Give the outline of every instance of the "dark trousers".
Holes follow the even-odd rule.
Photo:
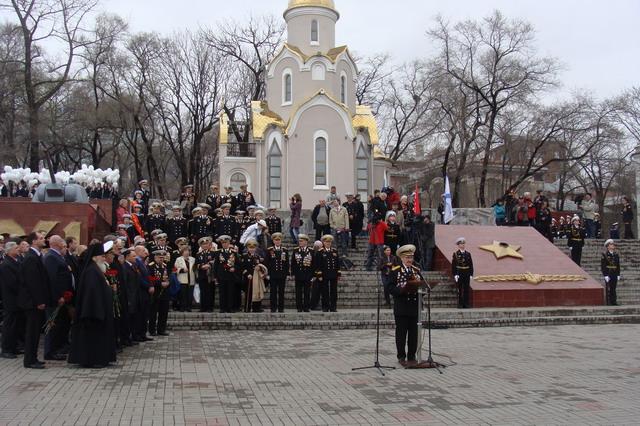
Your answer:
[[[200,291],[200,312],[213,312],[214,307],[215,303],[215,286],[213,282],[209,282],[207,278],[198,281]],[[221,291],[220,298],[220,302],[222,302],[222,289]]]
[[[572,247],[571,250],[571,259],[579,266],[581,265],[582,247]]]
[[[243,286],[238,282],[234,282],[233,287],[233,296],[232,311],[234,312],[238,312],[243,310],[242,307],[242,296]]]
[[[624,238],[627,239],[634,239],[634,236],[631,223],[624,223]]]
[[[361,231],[361,229],[359,230],[352,228],[351,230],[350,228],[351,242],[351,248],[354,249],[357,247],[357,237],[358,235]]]
[[[329,225],[328,224],[326,225],[316,225],[315,232],[315,241],[319,241],[323,235],[331,234],[331,230]]]
[[[66,308],[62,308],[59,312],[55,322],[55,326],[45,335],[44,342],[44,356],[47,357],[55,355],[62,349],[68,346],[69,342],[68,339],[71,326],[71,319]],[[56,308],[48,307],[45,311],[46,318],[48,318],[52,315]]]
[[[470,308],[470,291],[471,293],[470,284],[470,276],[466,274],[460,274],[458,282],[459,295],[458,306],[460,308]]]
[[[585,226],[586,230],[587,238],[595,238],[595,234],[596,228],[595,223],[593,219],[585,219]]]
[[[328,279],[326,278],[319,282],[321,288],[322,304],[322,308],[324,312],[337,312],[337,279]]]
[[[25,367],[35,363],[37,360],[38,348],[42,326],[44,321],[44,310],[31,309],[26,311],[25,310],[26,322],[26,327],[24,355],[24,365]]]
[[[286,281],[286,277],[278,278],[273,278],[273,276],[270,280],[270,304],[271,312],[284,312],[284,297]]]
[[[610,276],[609,282],[606,285],[606,301],[607,305],[617,305],[617,294],[616,292],[618,280],[617,276]]]
[[[418,336],[418,317],[416,316],[394,315],[396,328],[395,329],[395,335],[398,359],[416,360],[416,356]]]
[[[234,280],[220,280],[219,283],[219,289],[220,311],[222,313],[228,313],[233,312],[233,308],[235,301],[235,288],[236,286]]]
[[[311,296],[309,306],[309,310],[313,310],[317,309],[320,301],[322,284],[318,279],[314,279],[311,284]]]
[[[391,303],[390,287],[389,286],[390,281],[390,277],[386,276],[382,273],[382,284],[384,292],[384,297],[386,305],[389,306]]]
[[[136,340],[140,340],[146,337],[148,327],[150,304],[150,296],[146,289],[141,291],[140,296],[139,308],[134,315],[134,332]]]
[[[192,307],[194,287],[186,284],[181,284],[180,288],[180,292],[178,297],[180,309],[182,311],[191,311]]]
[[[18,334],[19,327],[18,322],[18,312],[14,311],[6,311],[5,309],[3,319],[2,336],[1,347],[2,353],[9,353],[14,354],[17,352]]]
[[[295,283],[296,307],[298,312],[308,312],[309,310],[310,293],[311,287],[311,280],[297,280],[296,278]]]
[[[166,332],[166,328],[170,303],[169,298],[162,296],[164,297],[154,297],[151,303],[149,316],[148,329],[151,334]]]

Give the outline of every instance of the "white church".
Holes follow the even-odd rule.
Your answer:
[[[220,184],[238,189],[245,183],[261,204],[282,209],[288,209],[288,199],[297,192],[302,196],[304,208],[310,208],[328,193],[331,186],[336,186],[341,197],[348,192],[360,194],[365,202],[367,195],[383,185],[386,173],[391,164],[378,148],[379,139],[377,125],[369,106],[356,104],[357,67],[346,46],[335,47],[335,26],[340,17],[333,0],[290,0],[284,16],[287,25],[288,39],[267,67],[265,101],[252,103],[250,143],[238,144],[229,128],[228,117],[222,116],[219,136]]]

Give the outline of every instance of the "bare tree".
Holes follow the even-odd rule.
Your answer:
[[[250,129],[248,125],[242,130],[236,125],[236,121],[243,119],[248,120],[250,116],[250,107],[251,101],[264,100],[266,66],[275,55],[284,40],[285,27],[280,20],[272,15],[267,15],[260,17],[250,16],[246,23],[228,22],[208,31],[207,39],[211,48],[219,52],[223,58],[229,59],[237,66],[236,72],[229,76],[227,95],[224,101],[223,108],[230,120],[230,128],[239,142],[248,142]]]
[[[354,59],[358,67],[358,78],[356,88],[356,100],[358,105],[366,105],[370,106],[374,115],[377,115],[384,101],[387,90],[386,83],[390,77],[393,71],[389,65],[390,55],[388,54],[379,53],[374,55],[362,58],[356,56]]]
[[[480,21],[466,20],[452,26],[441,18],[437,19],[436,27],[427,33],[440,45],[439,59],[446,72],[479,95],[487,112],[486,131],[483,135],[484,140],[482,166],[479,188],[479,203],[481,207],[486,206],[485,191],[490,155],[493,145],[497,122],[503,110],[512,104],[524,102],[533,95],[554,86],[558,66],[554,59],[545,57],[537,58],[534,46],[534,28],[527,22],[520,20],[507,20],[500,12],[496,11]]]
[[[73,64],[79,48],[89,42],[84,38],[85,32],[82,26],[88,13],[96,6],[98,0],[12,0],[8,2],[3,0],[0,4],[0,8],[14,10],[22,34],[23,54],[19,62],[22,70],[29,128],[29,164],[32,169],[37,170],[40,162],[40,109],[71,77]],[[54,46],[57,54],[47,54],[43,45]],[[56,61],[59,55],[63,59]]]
[[[19,126],[19,117],[22,103],[24,99],[21,82],[19,78],[20,71],[19,60],[21,52],[20,29],[14,25],[6,23],[0,25],[0,117],[0,144],[1,148],[0,161],[4,164],[18,164],[19,152],[18,154],[16,139]]]
[[[427,72],[427,67],[423,62],[415,61],[401,67],[388,82],[388,94],[384,100],[380,112],[380,121],[382,125],[382,130],[386,140],[386,151],[390,158],[395,161],[399,159],[406,153],[408,149],[414,147],[416,143],[424,143],[428,137],[436,132],[438,127],[438,120],[432,120],[437,109],[432,90],[432,81]]]

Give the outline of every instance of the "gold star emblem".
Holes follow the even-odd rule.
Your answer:
[[[483,250],[493,252],[497,260],[507,257],[511,257],[521,259],[525,258],[518,252],[522,246],[515,246],[505,242],[493,241],[493,244],[489,245],[480,246],[479,248]]]

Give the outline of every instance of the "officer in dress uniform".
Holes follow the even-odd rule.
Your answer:
[[[233,195],[233,188],[230,186],[228,186],[224,188],[225,190],[225,194],[221,195],[220,199],[221,207],[222,209],[222,205],[226,204],[230,204],[230,213],[234,213],[237,207],[237,197]],[[242,209],[245,210],[247,209]]]
[[[246,183],[240,186],[240,191],[236,197],[237,202],[236,203],[236,208],[246,211],[248,206],[257,204],[256,203],[255,199],[252,193],[248,191]]]
[[[471,255],[465,248],[466,243],[465,239],[461,237],[456,240],[456,244],[459,249],[453,253],[452,262],[452,274],[457,285],[459,298],[458,305],[459,308],[470,308],[470,281],[474,273],[473,263]]]
[[[398,361],[403,366],[411,366],[416,364],[416,356],[418,336],[419,307],[417,288],[409,285],[410,282],[423,281],[420,271],[413,263],[416,247],[412,245],[404,245],[397,250],[396,254],[400,261],[399,265],[392,266],[387,284],[388,292],[393,295],[394,303],[395,335]]]
[[[222,236],[233,236],[237,235],[237,222],[235,218],[230,215],[232,207],[230,203],[226,203],[222,205],[222,216],[216,221],[214,234],[218,240]]]
[[[323,312],[337,312],[337,284],[338,280],[341,275],[340,268],[340,259],[338,251],[331,246],[334,239],[332,235],[326,234],[321,239],[323,245],[316,254],[315,271],[315,275],[318,281],[322,298],[322,308]]]
[[[585,243],[586,234],[586,230],[581,225],[579,216],[573,216],[572,223],[568,233],[568,239],[567,244],[571,251],[571,257],[574,262],[579,266],[581,265],[581,260],[582,250]]]
[[[145,226],[145,230],[148,234],[152,231],[156,229],[165,229],[165,216],[162,212],[163,208],[160,203],[153,203],[151,206],[151,214],[149,214],[146,220]]]
[[[150,240],[146,243],[146,247],[149,252],[149,253],[153,253],[154,251],[158,249],[158,235],[163,234],[163,231],[160,229],[154,229],[150,234]]]
[[[282,233],[282,221],[276,214],[276,208],[271,206],[268,210],[268,214],[264,220],[267,224],[268,229],[270,234],[272,235],[276,233]]]
[[[151,197],[151,193],[150,193],[148,181],[145,179],[143,179],[138,182],[138,188],[134,192],[133,198],[135,199],[135,192],[140,191],[142,194],[142,203],[143,209],[142,213],[146,215],[148,213],[149,201]]]
[[[165,229],[168,236],[168,240],[173,243],[180,238],[187,237],[189,232],[189,223],[187,218],[183,216],[182,209],[179,205],[175,205],[171,208],[173,213],[172,217],[166,219],[165,224]]]
[[[299,243],[299,247],[295,248],[291,255],[291,274],[295,279],[295,287],[296,307],[298,312],[309,312],[309,308],[311,285],[314,275],[314,251],[308,245],[309,237],[303,233],[298,236]]]
[[[198,251],[200,239],[204,237],[211,237],[212,233],[212,223],[210,218],[204,214],[204,210],[200,207],[197,207],[192,210],[193,218],[189,223],[189,234],[191,237],[192,250],[194,253]]]
[[[196,195],[193,191],[194,187],[191,183],[183,187],[183,191],[180,196],[179,202],[182,209],[184,217],[189,217],[192,211],[196,206],[197,202],[196,199]]]
[[[166,328],[168,316],[170,296],[169,295],[169,280],[167,268],[165,262],[165,258],[168,253],[164,250],[157,250],[153,252],[154,260],[148,266],[151,283],[155,289],[152,296],[149,321],[148,325],[150,335],[154,336],[158,335],[167,336]]]
[[[214,263],[214,276],[219,288],[220,298],[220,313],[231,313],[235,311],[236,292],[241,265],[236,251],[231,245],[231,237],[228,235],[221,235],[218,239],[222,247],[215,252]]]
[[[254,239],[249,239],[245,245],[247,251],[241,256],[242,274],[242,279],[245,291],[245,303],[244,308],[245,312],[263,312],[262,305],[262,298],[264,295],[264,281],[266,278],[267,269],[265,265],[265,258],[258,249],[259,243]],[[253,279],[258,265],[262,265],[264,269],[260,268],[265,276],[261,277],[262,285],[259,289],[253,289],[254,281],[257,285],[261,285]]]
[[[282,245],[282,240],[283,236],[280,232],[272,235],[273,246],[268,247],[266,255],[266,265],[269,271],[270,287],[270,302],[271,312],[284,312],[284,297],[286,281],[289,271],[289,253]]]
[[[619,255],[615,250],[615,245],[613,239],[608,239],[605,243],[605,251],[602,256],[601,261],[601,268],[604,278],[606,286],[606,301],[607,305],[615,306],[618,305],[617,300],[616,288],[620,277],[621,271]]]
[[[239,245],[240,239],[241,237],[248,227],[245,215],[245,211],[241,210],[236,210],[235,214],[236,224],[236,234],[232,236],[233,240]]]
[[[198,244],[200,248],[195,257],[195,261],[197,272],[197,280],[200,290],[200,312],[213,312],[215,301],[215,288],[213,268],[216,253],[212,249],[212,237],[206,236],[198,239]]]
[[[219,190],[217,185],[211,185],[210,188],[211,191],[209,195],[207,195],[205,202],[212,207],[213,211],[214,210],[218,208],[222,205],[221,199],[221,195],[219,194]]]
[[[386,213],[386,218],[387,226],[384,232],[384,245],[385,245],[391,248],[392,253],[396,251],[400,244],[401,231],[400,227],[396,222],[396,214],[392,209]]]

